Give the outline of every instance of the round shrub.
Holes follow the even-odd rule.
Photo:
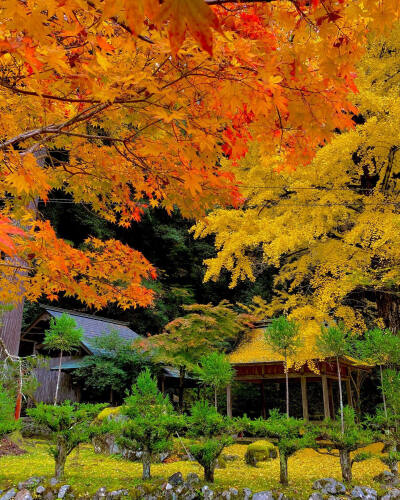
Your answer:
[[[260,440],[250,444],[247,448],[245,455],[245,460],[248,465],[256,466],[258,462],[262,461],[266,461],[277,457],[278,455],[276,447],[270,442],[266,440]]]

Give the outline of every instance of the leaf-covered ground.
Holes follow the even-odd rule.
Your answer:
[[[241,459],[227,463],[226,469],[217,469],[215,476],[217,488],[232,486],[239,488],[249,487],[254,491],[270,489],[278,489],[293,497],[301,499],[309,497],[313,480],[323,477],[341,478],[339,460],[331,456],[323,456],[312,450],[302,450],[289,459],[289,472],[290,484],[288,488],[281,488],[278,481],[279,473],[279,459],[261,463],[256,468],[246,465],[243,458],[246,449],[245,445],[236,444],[226,449],[226,453],[239,455]],[[71,484],[78,495],[88,495],[95,492],[99,487],[104,486],[110,490],[123,487],[130,489],[141,482],[141,464],[129,462],[116,457],[109,457],[102,455],[96,455],[90,445],[80,446],[79,452],[74,451],[67,462],[65,483]],[[36,440],[27,440],[23,447],[29,452],[21,456],[8,456],[0,458],[0,489],[4,489],[33,475],[41,475],[50,478],[53,474],[53,459],[47,453],[48,446],[45,442]],[[375,458],[353,465],[354,484],[375,486],[379,491],[379,486],[372,480],[374,476],[385,469],[379,459]],[[163,480],[173,473],[180,470],[185,477],[188,472],[195,472],[202,477],[202,469],[194,462],[174,462],[167,464],[153,464],[152,473],[155,480]],[[383,445],[368,446],[368,450],[378,454]]]

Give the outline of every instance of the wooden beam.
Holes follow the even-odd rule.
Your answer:
[[[327,377],[324,373],[321,377],[322,381],[323,398],[324,412],[324,416],[326,419],[330,418],[329,392],[328,389]]]
[[[302,400],[303,418],[304,420],[309,421],[308,403],[307,392],[307,381],[306,377],[302,376],[301,379],[301,390]]]
[[[226,388],[226,397],[227,411],[227,415],[228,417],[232,417],[232,405],[231,388],[231,384],[229,384]]]

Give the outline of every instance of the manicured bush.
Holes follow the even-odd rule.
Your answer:
[[[262,461],[266,461],[273,458],[277,458],[278,455],[276,447],[270,441],[264,440],[260,440],[250,444],[247,448],[245,455],[245,460],[248,465],[256,466],[258,462]]]
[[[39,424],[47,427],[53,444],[49,449],[50,454],[55,458],[55,477],[59,479],[64,475],[65,464],[68,456],[80,443],[88,442],[96,435],[110,431],[107,424],[97,425],[92,425],[93,421],[100,411],[106,405],[100,404],[82,404],[66,401],[58,406],[48,405],[43,403],[39,403],[36,408],[27,410],[27,414],[31,417]]]
[[[314,446],[315,442],[316,432],[312,427],[308,427],[305,421],[298,419],[282,414],[277,410],[271,410],[268,420],[260,419],[250,422],[246,418],[244,423],[247,430],[257,436],[264,436],[276,439],[279,452],[280,466],[280,482],[286,486],[288,483],[288,458],[297,451],[301,449]]]
[[[127,397],[120,413],[128,418],[120,423],[121,436],[118,442],[121,446],[135,450],[142,450],[142,460],[143,470],[142,477],[145,481],[151,477],[151,459],[156,453],[163,452],[172,448],[172,434],[184,426],[184,417],[175,413],[169,399],[158,390],[156,380],[151,376],[151,372],[147,369],[139,375],[136,383],[132,387],[132,394]]]
[[[199,401],[191,408],[191,414],[188,418],[188,431],[187,433],[189,437],[197,437],[200,443],[189,446],[189,451],[201,466],[203,467],[205,480],[209,482],[214,482],[214,472],[221,454],[225,447],[233,442],[230,434],[233,428],[231,419],[223,416],[218,413],[215,407],[210,405],[207,401]]]

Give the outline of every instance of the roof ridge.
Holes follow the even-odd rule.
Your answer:
[[[61,308],[52,306],[50,306],[43,304],[39,304],[40,306],[46,310],[53,310],[59,312],[65,312],[71,315],[72,315],[89,318],[89,319],[102,321],[110,323],[118,324],[124,326],[128,326],[129,328],[129,322],[125,322],[108,318],[107,318],[100,316],[96,316],[92,314],[84,313],[78,311]]]

